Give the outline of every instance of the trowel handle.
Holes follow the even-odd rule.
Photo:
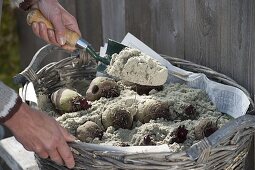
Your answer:
[[[45,24],[48,29],[50,29],[54,30],[54,28],[51,22],[46,19],[39,10],[35,9],[34,9],[28,13],[27,18],[27,22],[30,26],[33,22],[37,22],[37,23],[41,22]],[[68,29],[66,29],[65,31],[66,41],[67,39],[67,44],[73,47],[75,47],[77,42],[80,38],[80,36],[79,34]]]

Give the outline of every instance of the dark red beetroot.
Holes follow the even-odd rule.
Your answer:
[[[172,144],[175,142],[178,143],[183,143],[187,138],[188,131],[185,127],[185,125],[182,125],[180,126],[176,129],[175,130],[172,134],[173,136],[172,141],[169,143]]]

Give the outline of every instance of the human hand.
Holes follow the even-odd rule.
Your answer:
[[[75,49],[75,48],[70,46],[66,44],[65,29],[68,29],[73,31],[81,35],[76,19],[68,12],[61,6],[57,0],[40,0],[39,2],[32,7],[34,8],[38,8],[41,12],[52,24],[55,29],[56,30],[47,29],[46,25],[43,23],[33,23],[32,25],[32,29],[35,34],[42,39],[47,42],[55,45],[60,46],[63,48],[71,51]]]
[[[73,168],[75,164],[73,156],[67,142],[73,142],[75,139],[75,137],[68,133],[67,130],[60,126],[55,120],[44,113],[31,108],[27,104],[23,103],[17,112],[8,120],[4,123],[12,132],[17,140],[23,145],[25,149],[29,151],[33,151],[38,154],[42,158],[46,158],[50,157],[50,159],[57,163],[61,165],[65,164],[69,168]]]

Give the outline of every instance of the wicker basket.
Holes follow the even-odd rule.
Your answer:
[[[133,154],[106,151],[104,147],[95,144],[79,143],[71,143],[70,145],[73,149],[76,165],[74,169],[178,169],[182,170],[199,169],[213,170],[224,169],[243,169],[245,160],[249,150],[255,126],[255,116],[247,114],[229,122],[210,136],[198,142],[185,151],[176,153],[166,152],[141,153]],[[37,93],[41,92],[46,94],[50,94],[58,88],[66,85],[67,80],[85,79],[91,81],[96,75],[96,69],[97,63],[90,59],[90,57],[83,52],[78,52],[72,53],[70,57],[65,58],[58,62],[50,63],[39,70],[39,66],[45,57],[53,57],[52,52],[62,50],[59,48],[48,44],[36,53],[30,65],[22,72],[15,77],[15,81],[24,85],[28,81],[33,82]],[[198,65],[182,59],[173,58],[168,56],[161,55],[173,64],[186,70],[203,73],[209,78],[215,81],[234,86],[241,89],[247,96],[250,100],[251,104],[249,110],[253,110],[254,104],[247,91],[230,78],[222,74],[216,72],[206,67]],[[41,159],[36,154],[36,159],[43,169],[67,169],[66,167],[57,165],[48,159]]]

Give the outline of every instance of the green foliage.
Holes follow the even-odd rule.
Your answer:
[[[18,40],[16,23],[14,11],[10,6],[10,0],[5,0],[7,1],[3,1],[3,8],[1,21],[0,28],[0,80],[11,87],[17,89],[17,88],[12,82],[12,77],[17,74],[20,70],[20,63]]]

